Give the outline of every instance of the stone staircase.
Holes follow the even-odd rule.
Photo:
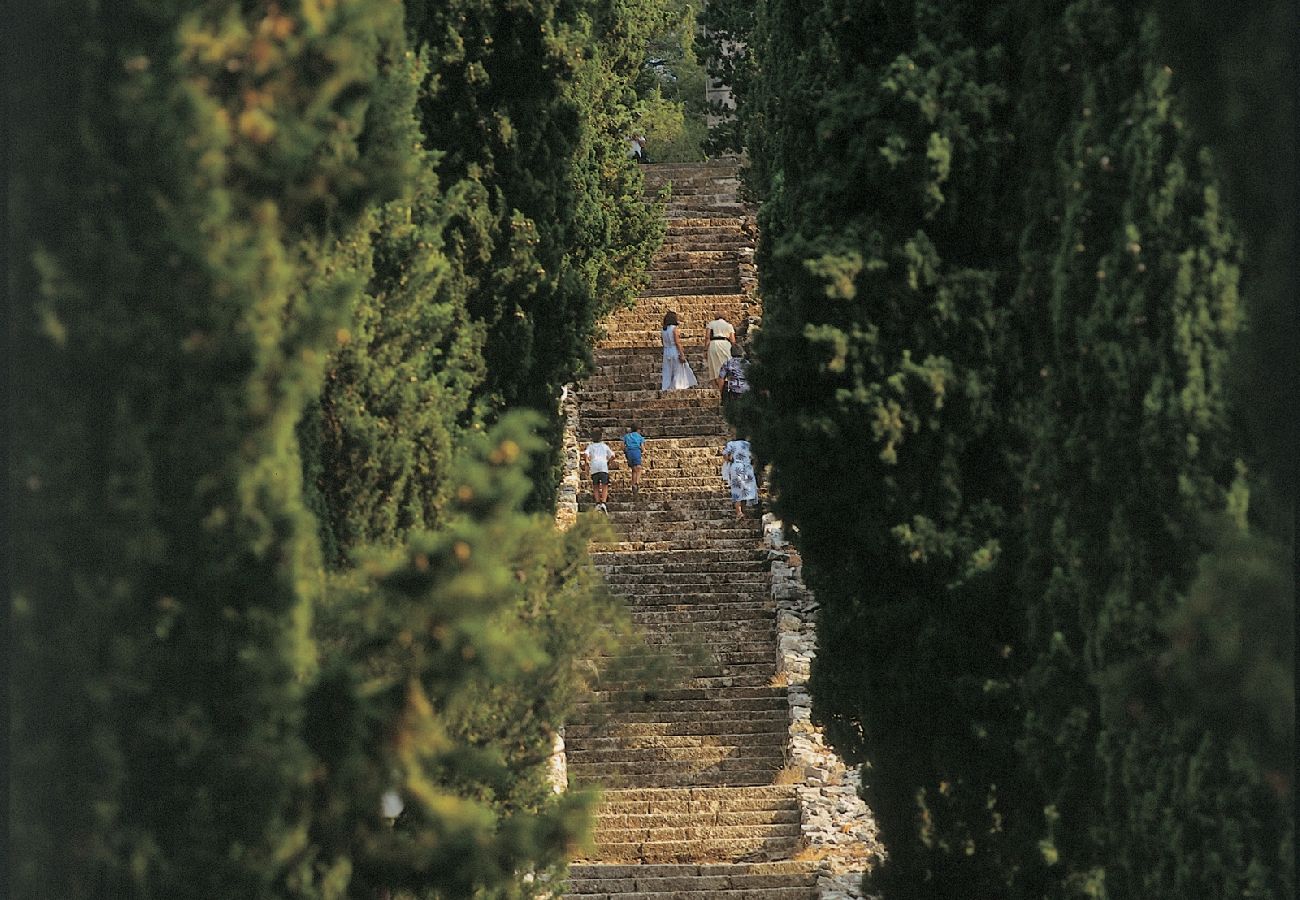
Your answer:
[[[728,492],[719,475],[722,447],[729,435],[716,392],[707,382],[695,390],[660,393],[661,327],[665,310],[676,310],[690,363],[703,383],[704,325],[721,311],[734,325],[758,311],[752,293],[753,219],[738,198],[739,179],[735,162],[645,167],[650,193],[671,182],[666,240],[650,268],[651,282],[634,308],[610,316],[596,350],[596,371],[576,391],[578,439],[584,446],[598,428],[617,454],[607,511],[618,538],[591,547],[592,557],[613,591],[624,599],[651,652],[665,652],[679,661],[679,682],[665,689],[608,680],[582,704],[564,731],[569,783],[604,787],[591,854],[571,866],[568,890],[571,897],[631,897],[647,900],[806,900],[818,895],[813,864],[792,859],[800,847],[800,810],[793,785],[778,783],[787,759],[789,711],[786,689],[776,685],[776,622],[760,521],[735,520]],[[640,494],[633,504],[620,438],[633,422],[647,439]],[[590,485],[579,487],[579,507],[591,506]]]

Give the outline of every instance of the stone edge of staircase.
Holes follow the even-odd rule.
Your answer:
[[[882,861],[885,855],[872,814],[859,794],[862,766],[849,766],[825,741],[823,729],[811,723],[811,700],[807,684],[812,660],[816,655],[815,618],[817,602],[802,580],[802,560],[796,549],[786,540],[783,523],[770,512],[763,515],[763,539],[767,552],[771,594],[777,609],[777,677],[786,683],[789,713],[787,754],[792,768],[802,771],[803,780],[795,784],[801,815],[801,841],[817,859],[818,897],[857,900],[866,897],[859,886],[865,873]]]

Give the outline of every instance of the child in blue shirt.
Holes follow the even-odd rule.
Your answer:
[[[623,438],[623,445],[625,453],[631,472],[631,484],[633,500],[637,499],[639,491],[639,482],[643,464],[642,452],[645,439],[639,432],[637,426],[632,424]]]

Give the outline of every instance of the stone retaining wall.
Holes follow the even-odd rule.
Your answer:
[[[581,470],[580,466],[581,448],[578,438],[579,410],[573,385],[565,385],[560,402],[560,414],[564,421],[562,443],[563,473],[557,494],[556,521],[561,529],[568,529],[576,520],[578,509],[578,496],[581,485]]]
[[[818,895],[829,900],[860,900],[865,896],[859,886],[864,873],[884,857],[872,815],[859,795],[861,767],[848,767],[825,742],[821,729],[811,723],[811,700],[807,688],[811,662],[816,652],[815,625],[816,600],[801,580],[801,557],[785,538],[782,523],[769,513],[764,515],[764,539],[770,563],[772,595],[777,605],[777,677],[786,682],[790,713],[789,736],[789,764],[799,779],[796,790],[801,810],[801,830],[807,852],[819,859]]]

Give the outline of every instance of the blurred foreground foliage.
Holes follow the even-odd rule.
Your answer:
[[[531,895],[560,869],[588,829],[590,796],[553,794],[546,770],[558,726],[589,677],[583,660],[617,653],[631,627],[585,563],[591,523],[560,534],[552,521],[561,385],[583,370],[596,317],[631,297],[660,232],[625,150],[646,43],[665,12],[657,2],[251,2],[55,0],[25,14],[12,38],[22,60],[5,90],[19,122],[11,152],[15,261],[7,277],[14,314],[9,356],[16,398],[8,479],[14,503],[13,580],[11,882],[17,896],[61,898],[455,897]]]

